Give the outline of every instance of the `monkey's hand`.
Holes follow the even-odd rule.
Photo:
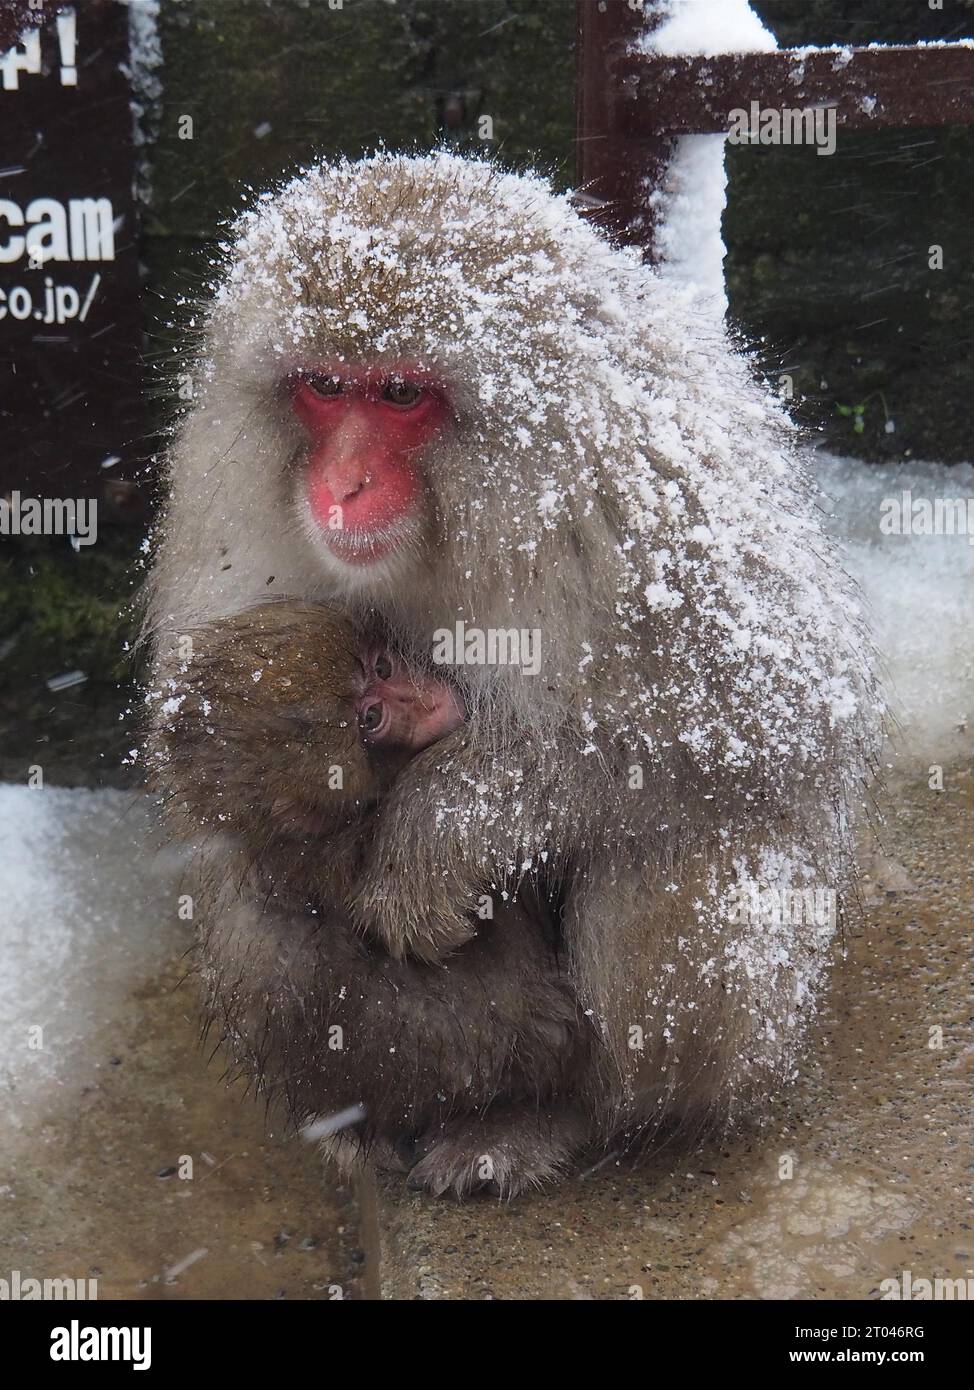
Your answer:
[[[472,914],[478,899],[474,892],[465,892],[450,874],[437,877],[433,865],[421,870],[414,861],[394,855],[386,864],[384,876],[369,870],[350,903],[353,919],[359,929],[378,939],[391,956],[399,960],[411,955],[428,963],[435,963],[476,936],[476,920]],[[464,911],[464,901],[469,900],[469,913]]]
[[[478,886],[489,874],[470,858],[462,836],[456,832],[456,798],[446,790],[468,753],[468,733],[462,727],[413,759],[400,774],[382,806],[375,827],[375,836],[349,907],[358,928],[378,939],[397,960],[409,954],[432,964],[476,936],[476,912],[482,900]]]
[[[492,916],[490,894],[543,858],[554,798],[549,796],[535,761],[527,765],[512,757],[509,772],[493,751],[478,756],[478,733],[466,725],[410,761],[400,774],[379,811],[374,837],[349,907],[359,929],[379,939],[394,958],[410,954],[432,963],[475,936],[479,921]]]

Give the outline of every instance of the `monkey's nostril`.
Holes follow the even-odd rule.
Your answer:
[[[364,491],[367,479],[350,480],[346,485],[336,484],[332,491],[339,505],[343,505],[352,501]]]
[[[388,680],[392,677],[393,671],[392,663],[388,656],[381,652],[375,659],[374,667],[376,677],[380,680]]]

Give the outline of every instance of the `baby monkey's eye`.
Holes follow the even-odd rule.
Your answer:
[[[378,728],[382,721],[383,709],[381,703],[374,703],[363,710],[359,721],[361,729],[365,732],[369,732]]]
[[[340,378],[332,375],[310,374],[302,378],[313,392],[320,397],[329,398],[342,394],[343,386]]]
[[[388,680],[392,677],[393,669],[391,661],[387,655],[381,653],[375,658],[374,667],[375,675],[380,680]]]
[[[422,394],[422,388],[416,383],[397,378],[392,378],[385,383],[383,390],[383,399],[392,404],[401,407],[408,407],[414,405],[419,399]]]

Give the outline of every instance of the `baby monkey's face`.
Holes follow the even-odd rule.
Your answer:
[[[366,644],[361,660],[364,687],[355,700],[358,726],[363,745],[368,750],[378,754],[386,754],[404,760],[441,739],[463,723],[464,715],[459,694],[443,681],[411,670],[397,653],[384,645]]]
[[[159,719],[150,751],[156,780],[187,829],[220,830],[242,839],[257,852],[280,838],[331,835],[362,820],[407,760],[462,725],[465,713],[461,697],[446,682],[412,669],[375,634],[363,633],[325,605],[281,601],[256,607],[190,634],[191,653],[175,683],[158,693],[166,715]]]

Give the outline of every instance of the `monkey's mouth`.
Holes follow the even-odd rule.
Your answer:
[[[384,524],[367,526],[344,525],[338,529],[322,523],[314,511],[307,496],[297,498],[297,508],[302,524],[302,528],[320,554],[348,572],[361,571],[415,548],[421,536],[421,520],[414,508]]]
[[[320,533],[326,544],[335,556],[346,563],[359,566],[370,564],[385,558],[402,548],[414,534],[415,528],[412,518],[408,516],[382,528],[348,528],[340,530],[322,529]]]

